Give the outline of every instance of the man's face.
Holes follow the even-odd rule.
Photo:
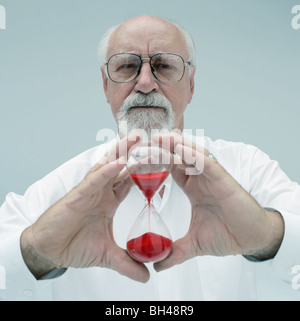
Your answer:
[[[175,26],[161,19],[146,16],[132,19],[121,25],[113,34],[111,38],[108,50],[108,57],[118,53],[143,53],[142,57],[149,57],[148,52],[149,54],[165,52],[178,54],[187,62],[189,58],[184,38]],[[159,94],[168,99],[171,104],[174,118],[173,128],[183,129],[183,114],[186,107],[192,98],[194,87],[194,77],[195,67],[190,74],[187,68],[182,79],[177,83],[168,84],[159,82],[152,74],[149,62],[146,60],[143,64],[140,73],[137,78],[130,82],[126,83],[116,83],[110,80],[106,75],[103,66],[101,67],[105,94],[108,102],[111,106],[114,117],[118,121],[118,113],[125,99],[129,96],[138,93],[147,95],[151,93]],[[160,119],[166,118],[165,109],[161,108],[147,107],[133,107],[128,113],[128,117],[140,116],[142,112],[146,115],[152,114]]]

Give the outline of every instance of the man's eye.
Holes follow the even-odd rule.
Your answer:
[[[116,70],[116,71],[120,71],[132,69],[137,69],[137,65],[133,63],[129,63],[131,64],[123,64],[118,66]]]
[[[155,69],[159,69],[157,70],[161,69],[165,69],[165,70],[169,69],[173,69],[173,66],[169,64],[165,64],[159,63],[161,64],[156,64],[155,67]]]

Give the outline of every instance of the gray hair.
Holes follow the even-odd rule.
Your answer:
[[[107,54],[109,44],[111,37],[114,32],[121,24],[118,24],[111,27],[106,31],[102,37],[98,46],[98,57],[102,65],[106,63],[108,59]]]
[[[108,58],[107,55],[108,48],[111,37],[114,32],[121,24],[117,24],[109,28],[104,34],[99,44],[98,49],[98,57],[102,65],[106,63]],[[187,48],[189,54],[189,58],[190,66],[192,66],[196,65],[196,52],[194,43],[192,38],[190,34],[182,27],[178,24],[174,22],[167,20],[169,22],[173,24],[179,31],[183,36],[185,40]],[[191,70],[191,68],[188,69]]]

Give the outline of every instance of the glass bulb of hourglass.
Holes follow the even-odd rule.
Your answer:
[[[159,261],[167,257],[172,252],[172,239],[167,227],[151,202],[154,196],[160,189],[168,175],[171,167],[171,155],[165,150],[157,146],[152,146],[147,143],[136,147],[130,152],[127,164],[127,169],[133,181],[145,197],[147,202],[143,210],[134,223],[129,234],[127,244],[127,252],[136,260],[142,262],[152,262]]]
[[[152,204],[150,204],[150,208],[147,204],[139,215],[137,219],[133,225],[128,237],[127,250],[131,257],[138,261],[143,262],[153,262],[160,261],[165,258],[171,253],[172,249],[172,240],[169,232],[165,224],[159,215],[156,211]]]
[[[152,199],[158,190],[169,174],[169,171],[165,170],[163,171],[158,172],[138,173],[131,173],[130,175],[134,182],[142,192],[146,198],[148,202],[149,206]]]

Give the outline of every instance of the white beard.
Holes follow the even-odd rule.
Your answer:
[[[142,131],[151,139],[152,134],[164,131],[164,132],[171,131],[175,125],[175,118],[170,101],[163,95],[156,93],[143,94],[141,93],[135,93],[137,94],[132,94],[125,99],[117,115],[117,120],[119,127],[120,135],[124,136],[134,131]],[[144,106],[157,106],[158,108],[147,109],[143,110]],[[131,108],[141,106],[141,108]]]

